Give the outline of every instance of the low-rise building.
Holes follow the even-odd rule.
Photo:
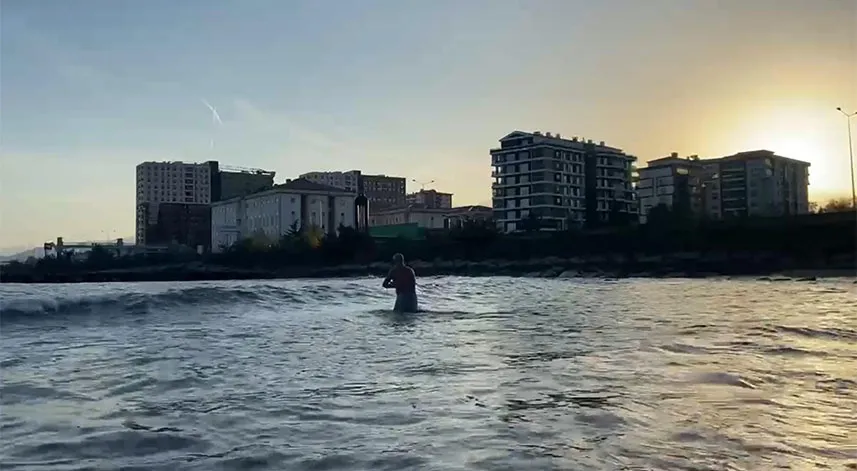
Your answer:
[[[339,226],[356,227],[355,195],[351,192],[330,186],[316,183],[303,179],[296,179],[264,191],[212,204],[211,219],[211,242],[212,250],[217,252],[245,238],[262,236],[274,241],[294,227],[314,227],[324,232],[335,231]]]
[[[370,214],[370,227],[387,226],[403,224],[416,224],[420,227],[430,229],[443,229],[445,226],[445,216],[449,209],[428,208],[416,205],[408,205],[403,207],[383,209]]]
[[[459,227],[467,221],[484,221],[492,219],[493,209],[485,206],[466,206],[454,208],[431,208],[419,205],[408,205],[403,207],[386,209],[370,215],[370,227],[377,227],[414,224],[421,228],[430,229],[447,229],[458,226]]]
[[[475,205],[463,206],[449,209],[445,214],[447,228],[463,227],[466,223],[491,221],[493,218],[493,208],[485,206]]]

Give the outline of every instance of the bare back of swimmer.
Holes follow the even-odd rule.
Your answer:
[[[417,312],[418,308],[418,302],[416,292],[416,283],[414,271],[410,266],[406,265],[402,254],[398,253],[393,256],[393,266],[390,270],[382,285],[385,288],[395,288],[397,296],[394,311],[399,312]]]

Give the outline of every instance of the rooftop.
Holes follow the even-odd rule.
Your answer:
[[[400,206],[391,208],[387,208],[376,212],[375,214],[391,214],[408,211],[435,214],[458,214],[466,212],[485,211],[493,211],[493,209],[485,206],[474,205],[454,207],[452,208],[429,208],[424,205],[416,204],[409,204],[411,205]]]
[[[533,138],[533,144],[538,143],[559,145],[567,147],[578,147],[583,148],[584,145],[592,145],[604,149],[617,152],[622,152],[622,149],[606,145],[604,141],[595,142],[590,139],[575,136],[570,139],[564,138],[558,133],[535,131],[531,132],[516,130],[499,139],[501,142],[524,137],[529,137]],[[491,149],[493,150],[499,150],[501,149]]]
[[[354,193],[343,189],[327,185],[312,182],[303,178],[299,178],[282,184],[275,185],[271,188],[262,189],[256,192],[212,203],[212,207],[241,200],[276,193],[286,193],[290,192],[303,193],[320,193],[331,194],[334,196],[355,196]]]
[[[304,178],[298,178],[282,184],[274,185],[273,189],[275,190],[279,189],[301,191],[325,192],[336,193],[351,193],[341,188],[313,182]]]
[[[712,160],[730,161],[739,160],[751,160],[765,158],[779,159],[802,165],[810,166],[811,164],[808,162],[778,155],[773,151],[762,149],[756,150],[744,151]]]

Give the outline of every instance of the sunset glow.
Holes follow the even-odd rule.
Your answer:
[[[205,1],[132,5],[101,2],[99,8],[81,8],[66,2],[5,1],[1,17],[3,106],[0,187],[1,247],[30,246],[63,235],[72,240],[94,239],[107,232],[129,236],[134,233],[134,165],[145,160],[221,161],[229,164],[277,171],[277,182],[310,171],[358,169],[435,183],[436,190],[454,193],[454,204],[486,204],[491,200],[489,150],[512,129],[551,131],[605,141],[639,157],[638,166],[672,152],[709,158],[760,148],[812,163],[810,198],[819,201],[851,194],[846,121],[835,107],[857,111],[857,6],[853,0],[724,0],[720,1],[630,0],[545,0],[537,3],[496,0],[409,2],[378,0],[363,2],[239,2],[220,4],[217,23],[202,22],[216,11]],[[221,122],[214,124],[205,102],[216,108]]]

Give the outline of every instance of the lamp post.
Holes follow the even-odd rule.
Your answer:
[[[435,180],[432,180],[424,182],[419,181],[415,179],[411,179],[413,180],[411,181],[420,185],[420,191],[423,191],[425,188],[425,186],[430,184],[435,183]]]
[[[852,196],[852,209],[855,214],[855,221],[857,221],[857,188],[855,188],[855,174],[854,161],[853,146],[851,128],[851,118],[857,115],[857,111],[850,113],[845,112],[841,107],[837,107],[837,110],[845,116],[848,129],[849,156]],[[855,244],[857,244],[857,227],[855,227]],[[857,258],[855,261],[855,269],[857,269]],[[855,247],[855,256],[857,256],[857,247]]]
[[[851,118],[857,115],[857,111],[850,113],[846,113],[841,107],[837,107],[837,110],[845,116],[848,130],[849,161],[850,163],[851,188],[852,192],[852,209],[857,210],[857,188],[855,188],[855,176],[854,159],[851,126]]]

